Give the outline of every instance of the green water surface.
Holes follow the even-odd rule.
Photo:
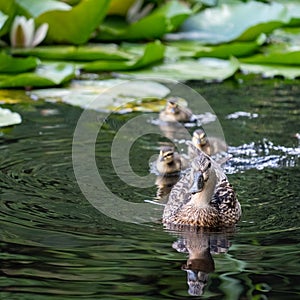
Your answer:
[[[4,106],[20,113],[24,123],[10,128],[2,129],[0,139],[0,299],[17,300],[84,299],[189,299],[187,273],[183,267],[187,260],[187,254],[176,251],[172,245],[180,239],[180,234],[169,232],[158,222],[147,224],[131,224],[112,219],[95,209],[82,194],[75,179],[72,163],[72,150],[73,132],[83,110],[60,103],[50,103],[42,101],[29,102]],[[300,187],[299,142],[293,135],[300,130],[300,81],[266,80],[255,78],[244,82],[230,81],[209,84],[193,82],[188,84],[202,94],[216,113],[222,126],[233,159],[224,166],[230,181],[237,192],[243,211],[243,216],[235,232],[225,236],[219,234],[215,239],[228,246],[225,252],[211,251],[215,269],[209,272],[202,299],[300,299],[299,277],[300,237],[300,219],[299,215]],[[124,183],[113,170],[110,155],[111,142],[118,129],[136,114],[111,115],[98,140],[96,148],[96,161],[106,184],[115,194],[129,201],[140,202],[154,197],[156,192],[155,185],[145,188],[131,187]],[[132,168],[138,173],[147,174],[149,158],[156,153],[159,137],[145,136],[138,140],[132,150]],[[250,113],[249,117],[228,118],[229,115],[240,111]],[[24,91],[9,91],[14,98],[26,97]],[[201,234],[193,237],[201,243],[205,238]],[[209,237],[214,248],[214,237]]]

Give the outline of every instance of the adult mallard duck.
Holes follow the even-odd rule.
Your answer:
[[[171,225],[189,225],[214,228],[221,227],[230,227],[237,223],[241,216],[241,207],[236,197],[236,195],[221,167],[202,151],[198,150],[198,156],[192,161],[191,168],[186,171],[186,173],[173,187],[163,213],[163,221],[168,227]]]
[[[228,147],[228,146],[225,141],[222,140],[215,137],[212,137],[208,138],[204,130],[202,129],[198,129],[193,132],[192,143],[195,147],[201,150],[209,156],[214,155],[220,152],[227,151]],[[192,158],[196,156],[197,154],[193,147],[189,145],[188,150],[189,156]]]
[[[167,122],[188,122],[192,120],[193,114],[191,110],[186,107],[180,106],[177,102],[176,98],[172,98],[168,100],[168,101],[165,108],[161,111],[159,116],[160,120]]]

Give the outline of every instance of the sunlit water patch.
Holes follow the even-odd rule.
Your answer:
[[[231,174],[238,172],[242,172],[250,169],[254,169],[261,170],[265,168],[295,167],[295,166],[299,165],[300,153],[300,147],[284,147],[286,146],[275,145],[271,142],[265,139],[263,139],[261,143],[255,143],[245,144],[241,146],[235,147],[229,147],[228,152],[231,156],[227,162],[224,167],[226,173]]]

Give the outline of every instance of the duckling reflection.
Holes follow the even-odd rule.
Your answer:
[[[167,122],[188,122],[192,120],[193,114],[191,110],[189,108],[181,106],[178,103],[178,99],[175,97],[171,97],[173,98],[169,98],[165,108],[161,111],[159,116],[160,120]]]
[[[207,285],[209,277],[209,273],[213,272],[215,268],[214,260],[212,254],[226,253],[230,246],[230,244],[225,233],[211,233],[202,229],[193,232],[192,231],[186,230],[176,233],[180,235],[180,237],[177,241],[173,243],[172,248],[179,252],[188,254],[188,258],[185,264],[183,264],[181,269],[187,272],[188,293],[193,296],[199,296],[203,295],[206,284]]]
[[[208,138],[204,130],[202,129],[198,129],[193,132],[192,143],[195,147],[201,150],[208,155],[211,156],[221,152],[225,152],[228,150],[228,146],[225,141],[215,137],[212,137]],[[188,150],[188,151],[190,158],[193,158],[197,156],[197,151],[193,150],[195,149],[189,145]]]
[[[166,176],[159,175],[156,179],[155,184],[157,186],[156,199],[161,203],[166,203],[169,195],[173,186],[177,183],[180,177],[180,175],[178,172],[177,174]]]

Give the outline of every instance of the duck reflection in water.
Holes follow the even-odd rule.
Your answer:
[[[194,231],[190,229],[183,230],[171,233],[179,236],[178,240],[173,243],[172,247],[179,252],[188,254],[188,259],[182,266],[182,270],[187,271],[188,294],[194,296],[199,296],[203,295],[206,284],[207,285],[210,273],[214,272],[215,268],[214,260],[212,254],[226,253],[230,247],[230,243],[228,239],[229,234],[222,232],[209,232],[207,229],[199,228]]]

